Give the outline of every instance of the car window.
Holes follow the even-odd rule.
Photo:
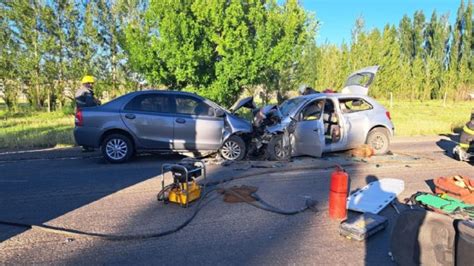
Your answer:
[[[352,98],[348,99],[339,99],[341,112],[345,113],[349,113],[361,111],[369,110],[373,108],[371,104],[361,98]]]
[[[169,100],[169,96],[161,94],[143,94],[135,97],[125,106],[125,110],[133,111],[156,112],[167,113],[171,112],[171,108]]]
[[[360,73],[355,75],[354,75],[349,78],[346,83],[345,86],[358,85],[366,87],[371,83],[374,77],[374,74],[370,73]]]
[[[214,109],[207,104],[203,101],[202,100],[191,97],[185,96],[177,96],[175,97],[176,103],[176,112],[181,114],[185,114],[203,116],[214,116]]]
[[[280,111],[284,117],[289,115],[292,110],[299,107],[302,102],[305,101],[305,98],[301,97],[297,97],[297,98],[290,99],[283,102],[279,107]]]
[[[305,121],[318,120],[320,119],[321,115],[324,105],[324,100],[316,100],[305,106],[301,113],[301,120]]]

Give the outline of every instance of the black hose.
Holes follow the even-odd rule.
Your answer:
[[[330,169],[328,168],[321,168],[313,166],[309,167],[297,167],[289,169],[274,169],[267,171],[243,175],[236,177],[232,177],[221,181],[205,183],[203,189],[203,195],[199,200],[192,215],[181,224],[173,229],[157,233],[132,235],[118,235],[98,233],[88,232],[78,230],[59,227],[43,224],[30,224],[5,221],[0,220],[0,224],[29,229],[37,229],[48,232],[58,234],[76,236],[85,236],[96,237],[112,241],[137,240],[141,240],[153,238],[157,238],[177,232],[185,227],[194,219],[197,214],[205,205],[202,204],[205,198],[211,193],[217,190],[217,186],[206,192],[206,187],[220,184],[234,180],[256,176],[264,174],[279,173],[283,172],[307,170],[318,169]],[[260,205],[244,200],[244,202],[253,206],[267,211],[284,215],[292,215],[300,213],[309,209],[316,211],[316,202],[312,200],[307,200],[304,208],[294,211],[285,211],[274,207],[265,202],[260,198],[258,198],[262,205]],[[241,195],[230,190],[228,190],[236,196],[242,199]]]
[[[76,236],[83,236],[96,237],[112,241],[139,240],[162,237],[177,232],[182,229],[186,226],[194,219],[197,214],[205,205],[202,204],[205,198],[217,189],[213,188],[205,193],[200,199],[197,203],[194,211],[192,215],[182,223],[178,226],[172,229],[157,233],[146,234],[128,235],[118,235],[98,233],[88,232],[78,230],[59,227],[43,224],[38,225],[4,221],[0,221],[0,224],[11,226],[19,227],[29,229],[37,229],[48,232],[58,234]]]

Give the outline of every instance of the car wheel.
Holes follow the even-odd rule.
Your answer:
[[[382,128],[375,128],[370,131],[367,137],[367,139],[366,143],[374,149],[374,153],[377,155],[383,154],[387,153],[389,149],[390,141],[389,135],[386,129]]]
[[[241,137],[235,135],[230,137],[223,143],[223,144],[220,150],[220,154],[224,159],[229,160],[241,160],[245,157],[246,153],[246,147],[245,143]]]
[[[132,142],[129,137],[121,134],[111,134],[104,139],[101,146],[101,150],[104,157],[108,162],[115,163],[122,163],[128,160],[133,156],[134,150]]]
[[[283,140],[283,136],[280,134],[272,137],[267,146],[267,151],[268,157],[270,160],[279,161],[286,160],[290,157],[288,148],[284,147]]]

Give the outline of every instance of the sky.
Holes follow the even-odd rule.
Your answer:
[[[461,0],[300,0],[306,10],[310,11],[315,13],[316,17],[321,23],[316,40],[319,43],[327,42],[339,45],[344,41],[349,44],[351,37],[351,31],[357,18],[361,16],[365,19],[365,30],[376,28],[382,29],[388,23],[398,25],[404,14],[408,15],[412,18],[415,11],[422,9],[428,21],[434,9],[438,15],[442,14],[449,13],[449,20],[451,24],[455,21],[456,14]],[[465,0],[466,5],[468,0]]]

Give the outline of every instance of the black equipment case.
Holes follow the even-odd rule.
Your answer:
[[[459,221],[457,224],[456,252],[456,265],[461,266],[469,266],[474,265],[474,221]]]
[[[404,211],[399,215],[392,232],[390,243],[390,248],[393,259],[399,265],[454,265],[455,254],[454,250],[455,246],[455,238],[456,234],[454,226],[454,219],[448,216],[418,208]]]

